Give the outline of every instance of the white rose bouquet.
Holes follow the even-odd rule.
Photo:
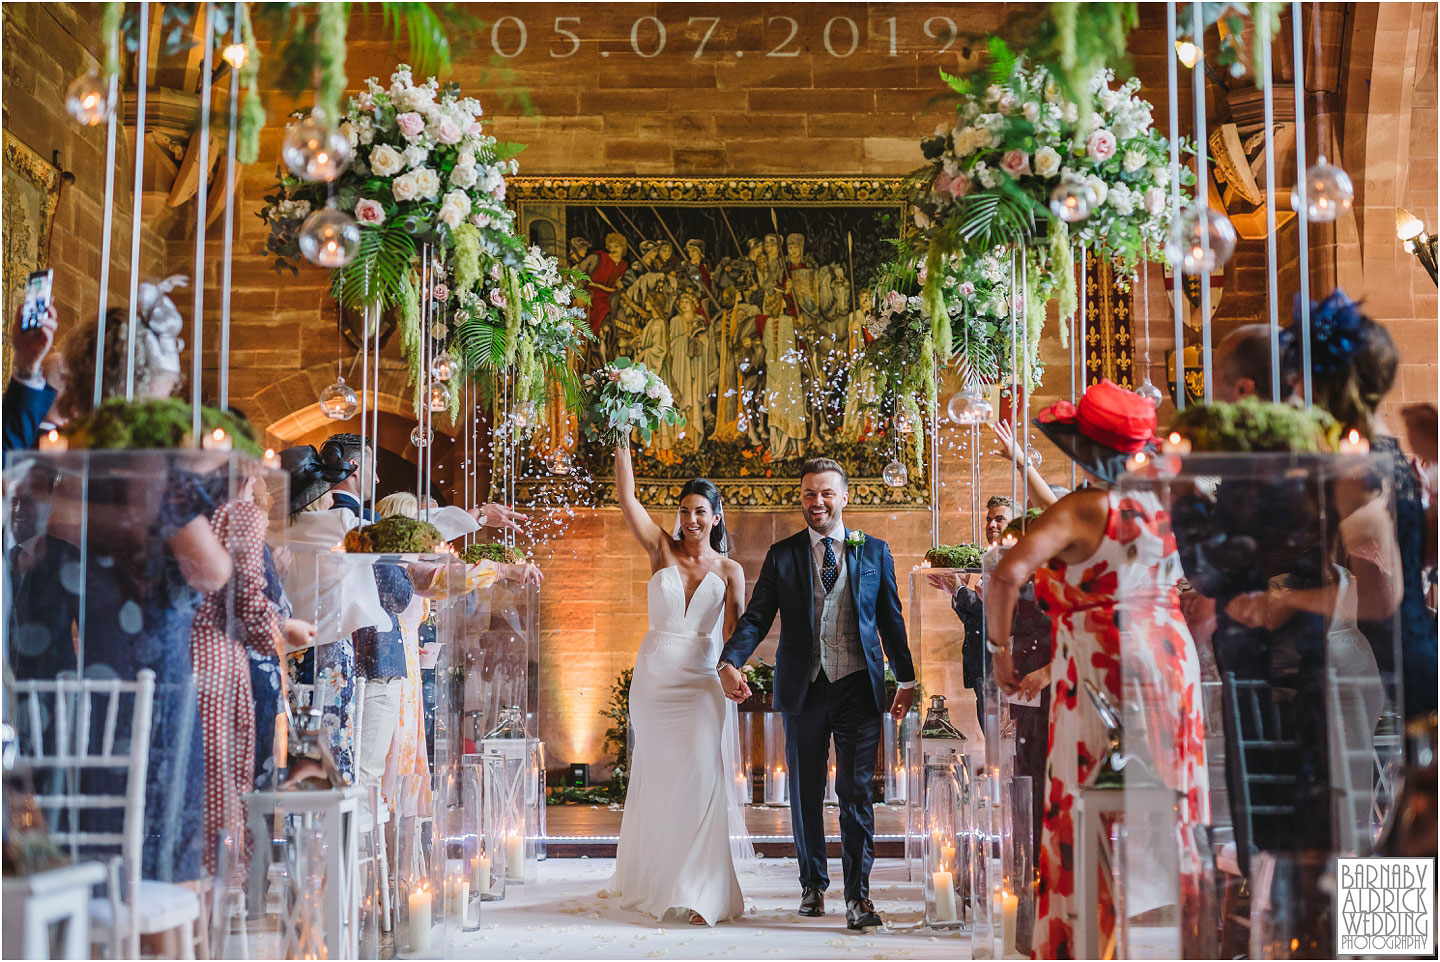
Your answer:
[[[620,356],[604,367],[585,377],[584,382],[587,391],[582,411],[584,430],[587,437],[607,445],[616,445],[628,439],[633,430],[638,430],[642,442],[648,443],[653,433],[663,425],[679,426],[685,423],[685,418],[675,406],[670,388],[645,364]]]

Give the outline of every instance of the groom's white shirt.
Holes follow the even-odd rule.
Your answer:
[[[826,536],[807,525],[806,529],[810,539],[814,576],[817,580],[823,575],[823,563],[825,548],[821,540]],[[831,547],[837,554],[837,563],[839,560],[839,553],[845,551],[845,540],[850,532],[842,525],[837,525],[830,537],[834,539]],[[898,688],[903,689],[915,688],[916,680],[907,682],[897,682]]]

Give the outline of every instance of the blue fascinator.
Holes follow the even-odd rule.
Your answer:
[[[1338,375],[1351,367],[1353,358],[1364,344],[1368,328],[1373,323],[1343,291],[1337,288],[1321,302],[1310,304],[1310,344],[1312,373],[1322,375]],[[1286,367],[1297,372],[1302,366],[1301,326],[1302,322],[1301,302],[1297,294],[1293,314],[1295,320],[1282,331],[1281,343]]]

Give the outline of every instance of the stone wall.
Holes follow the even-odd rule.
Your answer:
[[[942,53],[944,17],[979,35],[1000,25],[1019,5],[887,4],[535,4],[471,4],[484,26],[457,55],[451,78],[485,101],[491,133],[530,145],[520,159],[524,175],[902,175],[919,164],[918,139],[945,116],[936,68],[954,69],[968,44],[962,39]],[[1352,171],[1357,187],[1357,211],[1331,230],[1317,232],[1310,263],[1316,294],[1336,279],[1367,302],[1398,336],[1404,360],[1397,400],[1435,399],[1435,287],[1393,238],[1394,208],[1405,205],[1436,228],[1434,6],[1419,4],[1314,4],[1322,12],[1322,62],[1306,75],[1315,110],[1330,118],[1331,159]],[[576,512],[563,539],[539,550],[547,574],[543,629],[542,728],[555,763],[601,760],[601,707],[618,672],[631,664],[644,628],[648,566],[613,509]],[[269,89],[270,124],[262,134],[262,161],[242,172],[234,263],[231,381],[233,399],[277,445],[321,438],[332,426],[314,414],[313,399],[335,375],[336,324],[323,273],[275,274],[260,249],[266,231],[254,213],[272,181],[288,100]],[[61,305],[87,322],[94,307],[103,131],[78,129],[62,114],[63,87],[94,56],[96,5],[5,5],[5,127],[45,155],[55,146],[78,179],[62,201],[54,252],[67,277]],[[1226,292],[1213,318],[1217,339],[1237,324],[1266,319],[1266,262],[1264,241],[1245,241],[1227,270]],[[1164,5],[1145,4],[1132,42],[1133,66],[1162,130],[1168,129]],[[940,518],[945,542],[970,539],[970,462],[955,428],[942,428]],[[859,511],[849,523],[892,542],[908,609],[907,576],[931,542],[928,511]],[[347,65],[352,90],[371,74],[385,79],[403,57],[376,18],[356,14]],[[800,526],[792,513],[731,512],[737,556],[753,579],[768,544]],[[411,414],[397,343],[382,357],[382,443],[412,459],[403,428]],[[924,644],[922,680],[930,691],[960,695],[957,633]],[[193,207],[145,250],[152,270],[189,270]],[[1160,270],[1149,275],[1152,380],[1164,383],[1163,359],[1174,338]],[[1042,348],[1047,380],[1032,402],[1035,409],[1068,393],[1069,364],[1050,324]],[[1299,274],[1294,222],[1279,236],[1281,317],[1286,317]],[[217,344],[218,226],[208,244],[207,347]],[[982,457],[980,493],[1011,491],[1008,464]],[[454,484],[461,454],[442,436],[436,448],[436,477]],[[129,224],[117,218],[112,290],[122,292]],[[1045,475],[1068,484],[1068,469],[1055,449],[1041,443]],[[1181,70],[1182,134],[1192,137],[1190,72]],[[128,150],[120,150],[116,206],[128,209]],[[1226,93],[1213,83],[1208,91],[1212,125],[1229,114]],[[953,624],[938,593],[930,591],[924,622]],[[1293,181],[1293,156],[1278,162],[1282,199]],[[498,91],[524,89],[532,114]],[[1278,64],[1287,75],[1288,34],[1276,43]],[[216,358],[207,352],[207,384],[214,384]],[[656,520],[668,525],[671,507],[655,505]],[[954,717],[974,718],[963,698]]]

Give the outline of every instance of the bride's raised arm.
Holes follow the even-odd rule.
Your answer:
[[[617,499],[628,527],[636,539],[644,548],[649,556],[653,567],[658,567],[662,561],[663,544],[668,536],[654,521],[636,497],[633,462],[628,439],[617,446],[615,475]]]

